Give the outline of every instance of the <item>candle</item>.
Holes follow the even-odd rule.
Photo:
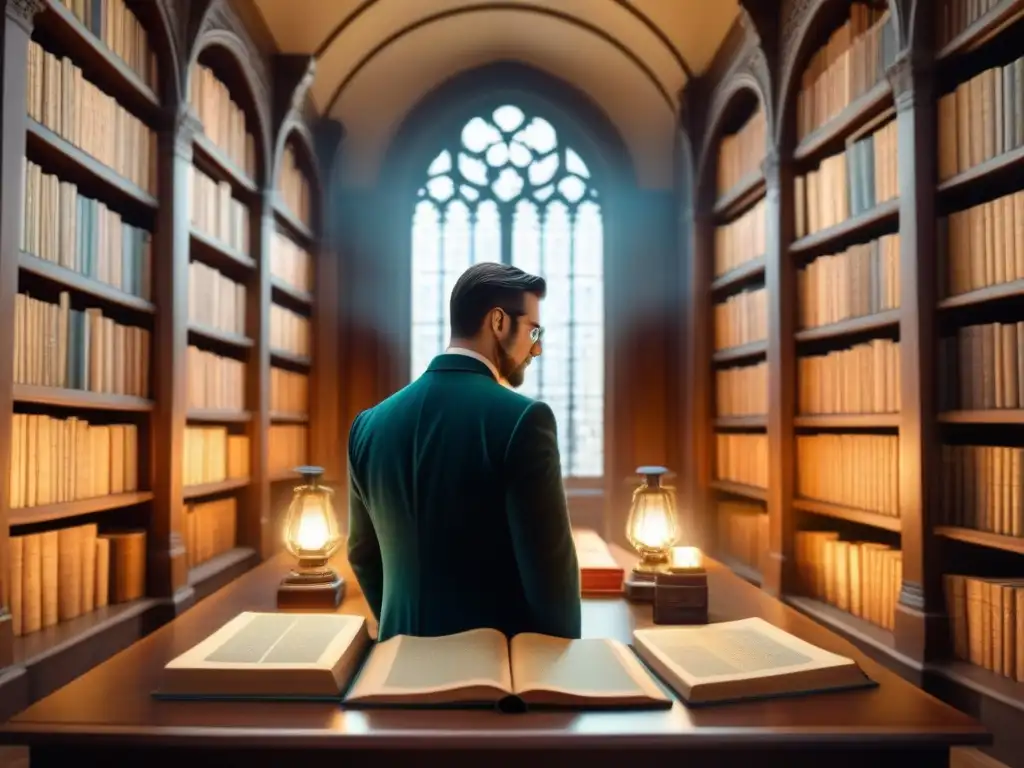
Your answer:
[[[703,570],[703,560],[701,551],[697,547],[689,546],[678,546],[672,548],[670,569],[675,572],[695,572]]]

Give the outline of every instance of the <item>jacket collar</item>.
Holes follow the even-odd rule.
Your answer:
[[[447,371],[471,373],[482,375],[497,381],[493,370],[484,362],[474,356],[458,352],[447,352],[434,357],[427,369],[428,372],[441,371]]]

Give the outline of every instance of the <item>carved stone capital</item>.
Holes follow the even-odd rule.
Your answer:
[[[922,585],[916,583],[904,581],[901,586],[899,598],[899,603],[911,609],[922,613],[925,609],[925,600],[924,591]]]
[[[177,157],[191,161],[193,154],[193,144],[196,136],[203,133],[203,126],[197,115],[193,112],[191,108],[183,105],[177,112],[169,129],[173,140],[173,151]]]
[[[896,59],[886,72],[886,76],[889,81],[897,111],[901,111],[911,108],[920,100],[931,100],[934,86],[933,71],[931,65],[920,56],[904,50]]]
[[[15,23],[28,33],[32,31],[35,16],[44,9],[46,5],[45,0],[6,0],[6,17]]]

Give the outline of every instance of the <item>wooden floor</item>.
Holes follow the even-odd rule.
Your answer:
[[[1004,764],[975,749],[969,748],[954,748],[949,768],[1007,768]],[[29,762],[27,750],[19,748],[0,747],[0,768],[29,768]]]

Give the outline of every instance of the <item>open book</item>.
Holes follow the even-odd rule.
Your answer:
[[[570,640],[537,634],[521,633],[510,640],[494,629],[479,629],[446,636],[428,638],[397,636],[375,646],[345,699],[346,704],[368,706],[458,706],[493,705],[504,711],[517,711],[530,706],[597,708],[670,707],[671,700],[625,645],[608,639]]]
[[[805,642],[759,618],[748,619],[691,627],[660,627],[634,630],[634,647],[638,655],[690,705],[706,704],[875,686],[875,682],[868,678],[853,660],[824,650]]]
[[[212,635],[166,665],[160,688],[154,695],[160,698],[204,698],[339,699],[354,676],[371,642],[365,619],[357,615],[243,612]]]

